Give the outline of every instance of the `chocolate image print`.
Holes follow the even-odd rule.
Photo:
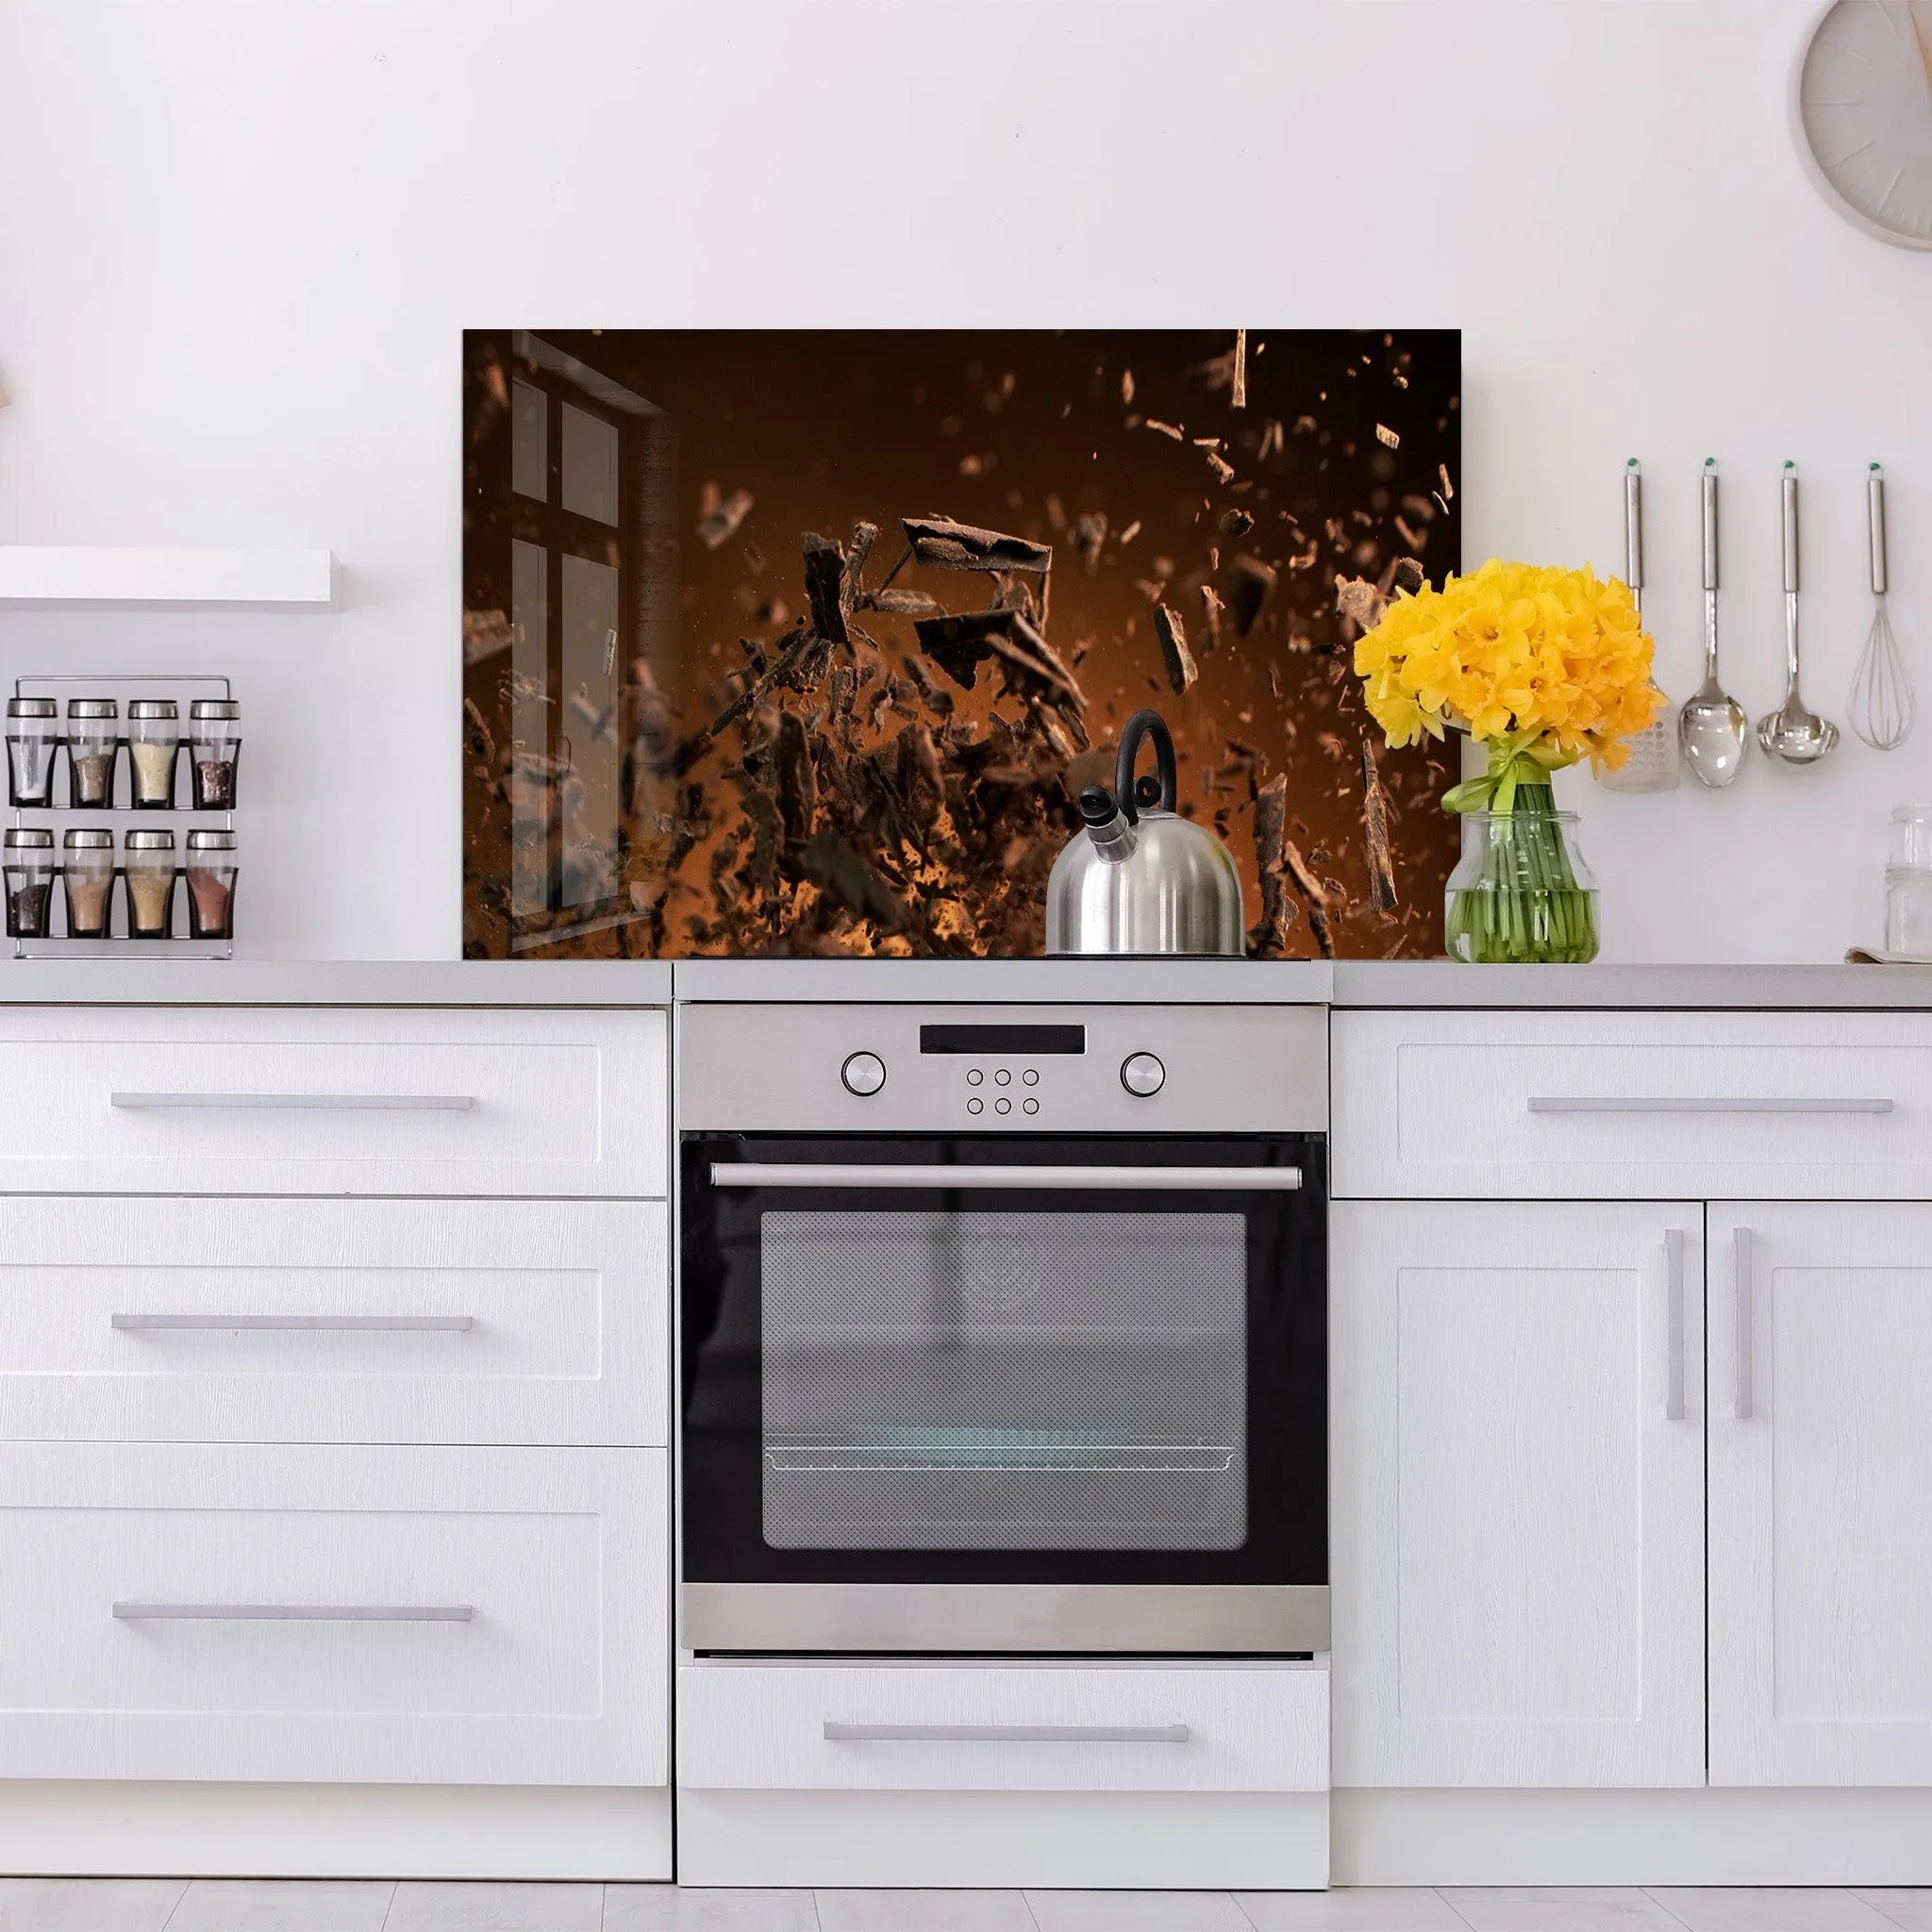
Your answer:
[[[1222,836],[1241,872],[1252,957],[1421,957],[1441,952],[1442,885],[1457,853],[1457,824],[1437,803],[1455,777],[1451,747],[1388,750],[1361,704],[1350,647],[1391,593],[1459,568],[1459,337],[1456,332],[1230,329],[1216,331],[469,331],[464,341],[464,946],[466,957],[1039,956],[1045,883],[1086,784],[1109,782],[1121,725],[1145,705],[1168,720],[1179,757],[1180,809]]]

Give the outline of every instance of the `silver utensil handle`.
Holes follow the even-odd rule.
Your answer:
[[[1156,1725],[899,1724],[845,1723],[828,1719],[824,1724],[824,1738],[830,1742],[1006,1742],[1184,1744],[1191,1740],[1191,1727],[1184,1724]]]
[[[467,1315],[435,1316],[331,1316],[183,1314],[117,1312],[110,1315],[110,1325],[116,1330],[237,1330],[291,1332],[467,1332],[475,1328],[475,1317]]]
[[[363,1094],[113,1091],[108,1098],[111,1108],[124,1110],[234,1109],[380,1110],[432,1110],[469,1111],[475,1105],[472,1095]]]
[[[1682,1229],[1669,1228],[1664,1236],[1665,1283],[1666,1367],[1665,1420],[1674,1422],[1686,1418],[1685,1309],[1683,1261],[1685,1237]]]
[[[1735,1381],[1734,1416],[1740,1421],[1751,1420],[1753,1413],[1754,1357],[1752,1325],[1753,1301],[1753,1254],[1752,1230],[1740,1225],[1733,1230],[1733,1266],[1735,1299]]]
[[[1888,589],[1883,474],[1880,464],[1873,462],[1868,473],[1868,512],[1872,586],[1874,595],[1884,595]]]
[[[1631,458],[1626,465],[1625,479],[1626,563],[1625,581],[1634,593],[1641,591],[1643,581],[1641,473],[1637,458]]]
[[[113,1618],[123,1621],[255,1621],[413,1623],[468,1623],[474,1620],[474,1607],[466,1604],[437,1606],[151,1603],[116,1601],[112,1607]]]
[[[1794,464],[1788,461],[1785,466],[1782,481],[1783,543],[1783,587],[1788,595],[1794,594],[1800,590],[1799,568],[1798,482]]]
[[[1527,1103],[1528,1112],[1546,1114],[1653,1113],[1890,1114],[1894,1109],[1894,1101],[1888,1097],[1689,1097],[1531,1096]]]
[[[715,1162],[709,1170],[713,1186],[735,1189],[1072,1190],[1222,1191],[1290,1191],[1301,1188],[1302,1173],[1296,1168],[1007,1165],[886,1164]]]
[[[1703,586],[1707,592],[1714,592],[1719,587],[1720,563],[1718,508],[1718,476],[1713,458],[1707,458],[1702,477]]]

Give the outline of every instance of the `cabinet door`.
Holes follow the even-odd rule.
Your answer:
[[[1710,1774],[1716,1786],[1922,1786],[1932,1784],[1932,1205],[1714,1205],[1710,1211]]]
[[[1704,1783],[1703,1208],[1695,1204],[1337,1203],[1331,1265],[1335,1784],[1339,1786],[1695,1786]]]

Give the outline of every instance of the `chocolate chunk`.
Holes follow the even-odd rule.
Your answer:
[[[926,567],[956,570],[1023,571],[1044,573],[1051,569],[1052,547],[1026,539],[961,524],[946,518],[902,519],[903,527],[917,560]]]
[[[843,548],[836,541],[808,531],[803,537],[805,583],[813,635],[836,643],[846,641],[844,590],[846,564]]]
[[[1161,648],[1169,683],[1176,695],[1184,694],[1197,680],[1197,668],[1188,645],[1184,625],[1178,613],[1166,604],[1158,604],[1155,610],[1154,623],[1158,640]]]
[[[1232,582],[1228,604],[1238,634],[1243,641],[1251,634],[1273,600],[1277,583],[1277,573],[1270,566],[1250,555],[1242,554],[1233,558],[1229,567]]]

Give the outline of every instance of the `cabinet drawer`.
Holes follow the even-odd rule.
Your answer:
[[[425,1201],[80,1196],[0,1198],[0,1440],[134,1440],[641,1445],[666,1442],[667,1210],[662,1202]]]
[[[678,1781],[693,1788],[809,1789],[1261,1790],[1326,1790],[1328,1783],[1328,1679],[1318,1665],[983,1665],[878,1666],[868,1662],[741,1663],[696,1661],[678,1669]]]
[[[11,1449],[0,1467],[0,1777],[648,1785],[667,1781],[668,1486],[664,1451],[30,1445]]]
[[[1356,1012],[1335,1015],[1335,1191],[1353,1197],[1665,1197],[1904,1198],[1932,1196],[1932,1014],[1836,1014]]]
[[[0,1016],[0,1191],[44,1191],[662,1196],[668,1192],[666,1017],[658,1012],[478,1010],[8,1008]]]

